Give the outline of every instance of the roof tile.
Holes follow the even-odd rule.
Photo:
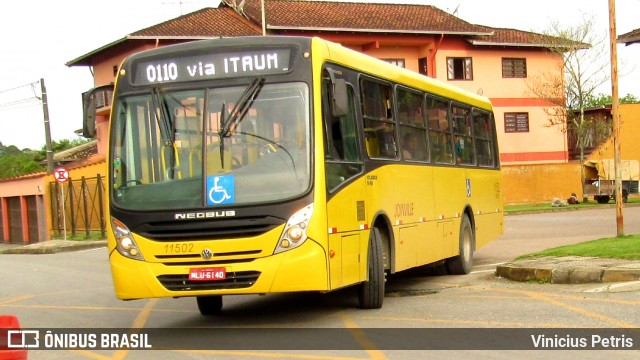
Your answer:
[[[240,36],[261,35],[261,30],[253,24],[247,21],[235,11],[228,7],[221,7],[217,8],[204,8],[198,11],[181,16],[147,28],[137,31],[129,35],[130,38],[157,37],[191,37],[195,38],[210,37],[227,37]]]
[[[279,28],[298,29],[302,28],[315,29],[349,29],[355,31],[363,31],[370,30],[396,32],[454,33],[474,34],[485,32],[484,28],[469,23],[431,5],[425,5],[366,3],[315,1],[285,0],[269,0],[265,2],[267,28],[275,29]],[[261,24],[261,0],[247,0],[242,12],[250,19],[257,24]]]
[[[617,42],[620,43],[624,43],[627,45],[629,45],[640,42],[640,29],[635,29],[630,32],[618,36]]]

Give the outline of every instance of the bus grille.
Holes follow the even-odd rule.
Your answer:
[[[257,271],[245,271],[241,272],[230,272],[226,274],[226,279],[213,281],[190,281],[188,275],[160,275],[157,278],[166,289],[170,291],[182,291],[205,290],[235,289],[251,287],[258,279],[261,273]]]
[[[268,216],[266,217],[244,218],[220,221],[210,220],[155,222],[144,223],[130,230],[148,238],[157,241],[203,240],[229,239],[232,238],[258,236],[286,223],[284,220]]]

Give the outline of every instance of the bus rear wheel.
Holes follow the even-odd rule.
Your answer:
[[[466,214],[462,220],[460,229],[459,240],[459,255],[449,259],[446,262],[447,268],[450,274],[459,275],[467,274],[471,271],[473,263],[473,250],[475,241],[474,238],[474,232],[469,218]]]
[[[201,314],[205,316],[210,316],[220,314],[222,309],[223,304],[222,300],[222,296],[218,295],[213,296],[200,296],[196,297],[198,308]]]
[[[368,277],[366,281],[358,285],[358,295],[360,308],[365,309],[376,309],[382,307],[385,290],[385,282],[384,263],[382,241],[381,235],[379,229],[373,227],[370,232],[368,251],[367,264],[368,271],[367,272]]]

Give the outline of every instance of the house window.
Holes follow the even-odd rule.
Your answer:
[[[403,59],[381,59],[384,61],[402,68],[405,68],[405,60]]]
[[[418,61],[418,65],[419,73],[423,75],[428,76],[428,69],[427,65],[428,65],[426,56],[423,58],[419,58]]]
[[[472,65],[472,61],[470,57],[452,57],[447,59],[447,72],[448,80],[473,80]]]
[[[505,125],[505,133],[529,132],[529,118],[528,113],[504,113]]]
[[[526,58],[502,58],[502,78],[527,78]]]

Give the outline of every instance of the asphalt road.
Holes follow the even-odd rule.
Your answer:
[[[439,350],[437,356],[465,359],[470,357],[496,359],[522,357],[522,351],[503,350],[502,346],[521,339],[515,331],[488,333],[484,329],[516,329],[531,331],[527,338],[541,337],[546,330],[560,329],[556,335],[562,339],[572,336],[561,329],[578,329],[595,334],[607,328],[640,328],[640,302],[637,291],[592,291],[603,284],[561,285],[511,282],[494,276],[495,266],[518,255],[554,246],[615,235],[615,209],[507,216],[503,237],[477,252],[474,271],[467,276],[438,276],[422,270],[395,275],[388,279],[384,307],[379,310],[359,310],[353,288],[328,294],[282,294],[262,296],[226,296],[223,315],[205,318],[198,313],[194,298],[157,299],[122,302],[114,298],[106,251],[104,248],[78,252],[43,255],[0,255],[0,314],[16,315],[24,328],[51,329],[107,328],[120,329],[168,329],[178,336],[188,333],[185,328],[201,329],[185,340],[203,344],[201,350],[83,350],[29,351],[29,359],[147,359],[153,357],[172,359],[413,359],[433,356],[425,330],[438,329],[441,342],[455,350]],[[307,339],[291,336],[291,342],[268,351],[257,350],[251,336],[239,349],[217,349],[221,334],[213,329],[267,329],[262,334],[268,339],[269,329],[306,329],[331,328],[338,329]],[[595,359],[605,355],[620,358],[636,358],[637,352],[618,349],[606,352],[590,350],[553,351],[527,351],[527,358],[544,359],[553,357]],[[497,348],[462,351],[465,338],[446,329],[478,329],[485,336],[499,336]],[[347,350],[325,350],[315,342],[320,337],[331,339],[332,334],[341,334],[334,344],[345,341],[355,344]],[[640,232],[639,208],[627,208],[625,212],[626,233]],[[384,334],[395,338],[379,341],[370,329],[405,329]],[[640,334],[634,331],[628,335],[635,350],[640,349]],[[399,350],[407,347],[418,348],[411,351]]]

